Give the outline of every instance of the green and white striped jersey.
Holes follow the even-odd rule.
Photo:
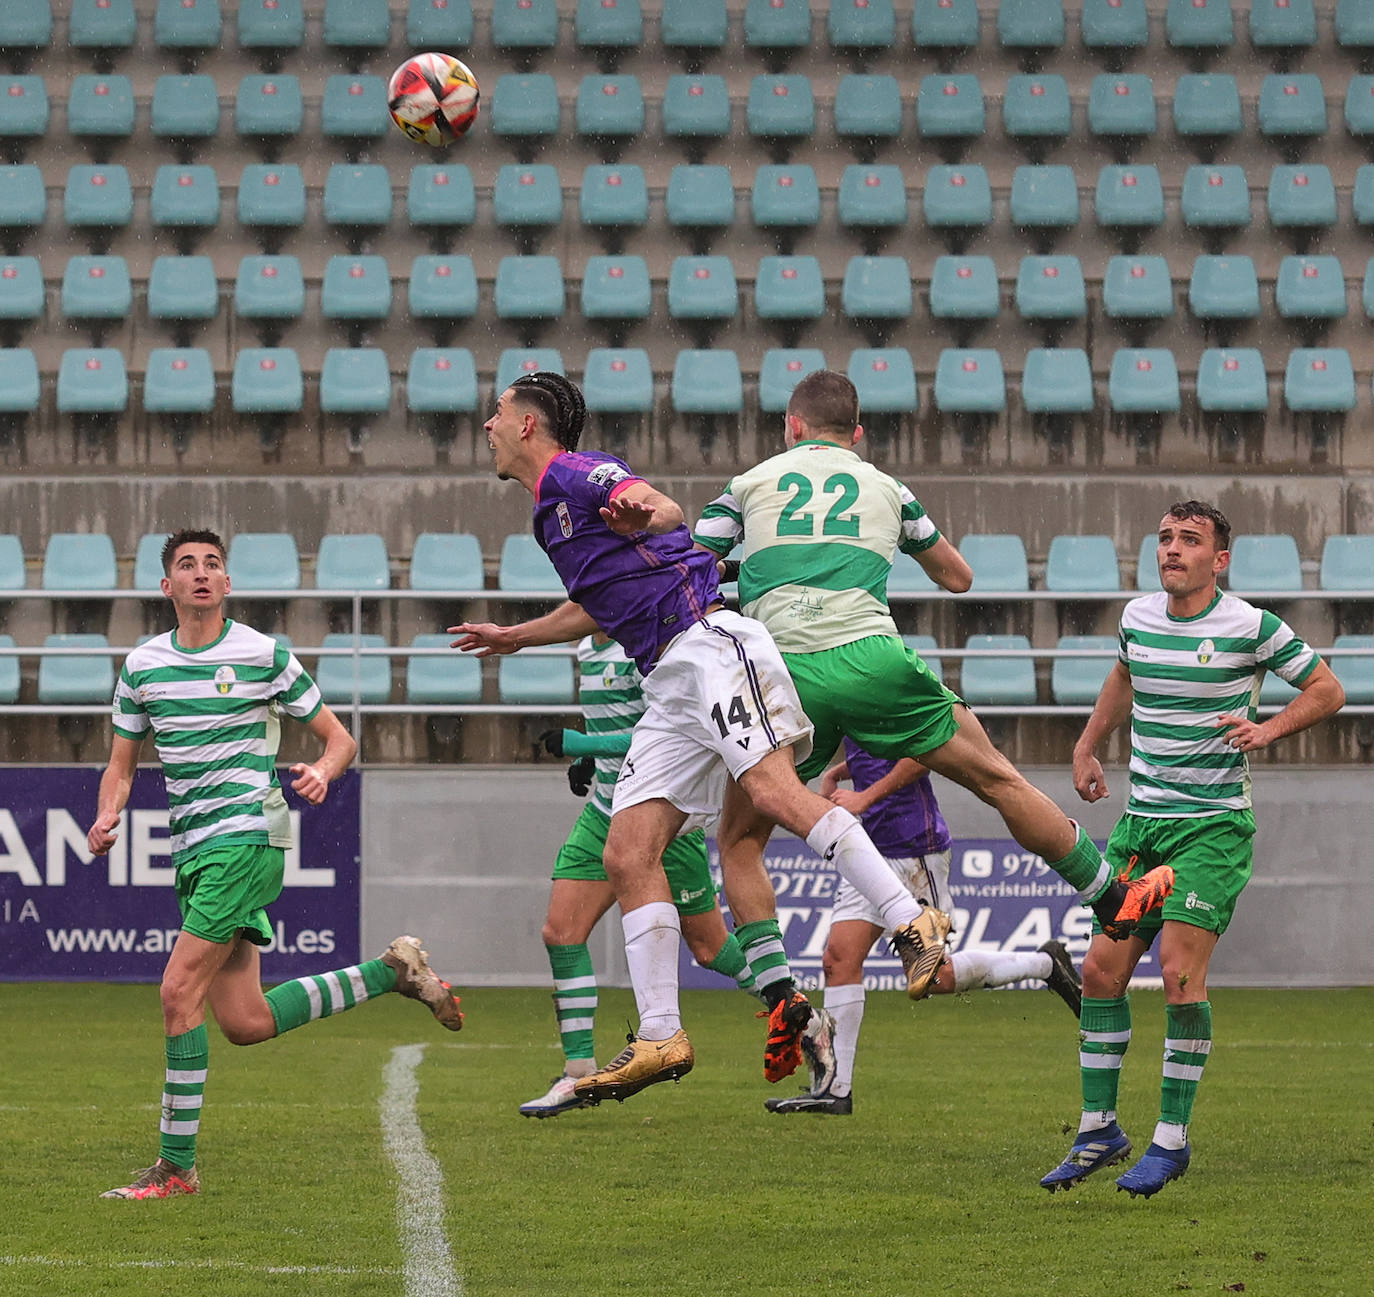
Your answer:
[[[764,623],[782,652],[814,653],[875,635],[898,635],[885,598],[888,577],[896,549],[914,556],[936,544],[941,535],[907,487],[860,458],[854,451],[823,441],[805,441],[730,480],[724,493],[704,509],[692,538],[723,557],[742,539],[743,557],[739,583],[742,612]]]
[[[1209,815],[1251,807],[1250,780],[1246,755],[1229,746],[1215,721],[1223,712],[1254,718],[1263,671],[1268,668],[1295,686],[1305,680],[1321,659],[1278,616],[1221,591],[1204,611],[1191,619],[1176,619],[1167,612],[1168,594],[1160,591],[1128,602],[1121,617],[1119,657],[1131,675],[1132,707],[1129,813],[1161,818]]]
[[[584,715],[586,735],[601,738],[609,736],[628,736],[646,708],[642,693],[642,677],[617,640],[609,640],[598,647],[589,635],[579,642],[577,649],[579,669],[579,700]],[[595,777],[589,803],[609,817],[613,790],[625,757],[619,755],[595,757]]]
[[[288,811],[274,768],[280,739],[280,711],[305,722],[314,718],[323,703],[318,689],[295,656],[269,636],[228,619],[215,642],[194,650],[179,647],[173,631],[157,636],[130,652],[119,675],[113,702],[113,724],[116,735],[141,741],[151,730],[163,768],[170,813],[171,849],[174,863],[181,864],[212,840],[215,846],[237,843],[290,846]]]

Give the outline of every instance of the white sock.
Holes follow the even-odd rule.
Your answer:
[[[1163,1148],[1173,1150],[1180,1150],[1187,1145],[1187,1126],[1183,1124],[1159,1121],[1156,1126],[1152,1142]]]
[[[918,917],[923,910],[888,862],[874,846],[856,817],[842,807],[833,807],[815,824],[805,840],[819,856],[833,861],[840,875],[880,911],[882,926],[890,930],[903,926]]]
[[[627,959],[640,1017],[638,1033],[644,1039],[665,1040],[681,1028],[678,994],[678,950],[681,937],[680,920],[676,909],[670,902],[652,902],[622,914]]]
[[[836,1060],[835,1078],[829,1091],[838,1098],[850,1094],[859,1033],[865,1009],[865,989],[861,983],[824,988],[823,1005],[833,1015],[835,1022],[833,1041]]]
[[[1105,1110],[1103,1111],[1083,1111],[1081,1115],[1079,1133],[1084,1134],[1103,1129],[1117,1121],[1117,1115],[1115,1110]]]
[[[1008,953],[970,950],[957,952],[949,958],[955,974],[955,991],[960,992],[972,989],[1001,986],[1017,981],[1031,979],[1045,980],[1049,977],[1052,967],[1050,956],[1044,952]]]

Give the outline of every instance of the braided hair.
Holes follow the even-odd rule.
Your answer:
[[[584,427],[586,412],[585,400],[579,388],[564,376],[550,371],[540,371],[516,378],[510,386],[521,398],[534,406],[545,417],[557,443],[566,451],[576,450]]]

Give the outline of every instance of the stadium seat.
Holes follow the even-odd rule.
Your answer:
[[[34,0],[34,3],[6,6],[0,14],[0,49],[16,64],[24,61],[49,45],[52,39],[53,23],[50,0]]]
[[[98,70],[103,70],[115,53],[132,47],[137,37],[137,20],[133,0],[71,0],[68,25],[68,41],[71,48],[92,51]]]
[[[743,381],[738,357],[733,350],[680,350],[676,356],[670,388],[670,400],[674,413],[684,416],[695,430],[705,461],[710,462],[718,423],[727,419],[738,419],[743,409]]]
[[[1029,572],[1024,542],[1017,534],[969,534],[964,537],[958,548],[973,571],[974,589],[981,593],[1015,593],[1029,590]]]
[[[7,345],[11,345],[23,334],[19,324],[36,321],[44,314],[45,290],[41,265],[36,257],[19,256],[0,259],[0,328],[5,334]]]
[[[775,414],[784,412],[796,386],[807,374],[827,367],[823,352],[813,348],[784,349],[765,350],[760,366],[758,385],[759,408],[762,412]]]
[[[1118,161],[1125,161],[1136,143],[1157,133],[1157,114],[1151,77],[1139,74],[1105,73],[1094,77],[1090,88],[1087,117],[1089,134],[1108,140]]]
[[[326,177],[323,196],[323,213],[326,224],[343,234],[351,250],[358,251],[365,236],[387,226],[391,222],[393,200],[388,169],[380,164],[335,163],[331,165]]]
[[[25,589],[27,585],[27,579],[24,555],[21,542],[17,534],[0,534],[0,592],[9,592]]]
[[[320,407],[324,414],[385,414],[389,408],[391,391],[387,354],[379,348],[328,348],[325,354],[320,376]]]
[[[329,655],[320,657],[313,677],[323,700],[328,705],[339,707],[351,705],[356,697],[361,704],[381,704],[389,701],[391,689],[391,665],[389,657]],[[333,632],[325,634],[320,646],[327,649],[382,648],[387,647],[385,637],[379,634],[359,634]]]
[[[160,594],[160,582],[164,574],[161,559],[161,551],[168,537],[167,533],[156,532],[143,534],[137,542],[132,580],[132,589],[137,592],[152,595]]]
[[[454,325],[475,315],[478,309],[479,291],[473,259],[466,255],[420,255],[413,259],[409,275],[407,301],[409,315],[412,319],[426,322],[436,339],[441,341],[447,338]]]
[[[189,254],[199,233],[215,227],[219,222],[221,199],[218,178],[212,166],[164,165],[157,168],[151,190],[149,212],[152,226],[173,230],[178,247],[183,254]]]
[[[898,138],[902,128],[903,111],[899,81],[893,75],[849,73],[841,77],[835,93],[833,115],[836,136],[850,144],[862,161],[871,161],[881,143]],[[795,6],[805,10],[805,4]]]
[[[1036,243],[1046,250],[1059,231],[1073,228],[1079,222],[1080,208],[1076,178],[1070,165],[1021,165],[1014,170],[1009,202],[1009,213],[1013,227],[1028,232]]]
[[[1374,318],[1374,258],[1367,263],[1362,286],[1361,298],[1366,317]]]
[[[944,675],[943,662],[939,654],[939,648],[934,636],[921,634],[901,635],[903,645],[918,656],[935,677],[943,682]],[[900,570],[913,570],[928,583],[923,589],[936,589],[916,562],[898,551],[894,559],[894,565],[889,578],[888,589],[889,597],[896,587],[891,578]]]
[[[864,427],[871,439],[881,426],[895,424],[897,416],[918,412],[919,404],[917,382],[910,352],[903,348],[860,348],[851,352],[846,374],[857,389]]]
[[[475,188],[470,170],[466,165],[416,164],[411,170],[407,193],[406,212],[410,225],[428,230],[434,251],[446,251],[454,233],[472,224],[476,217],[476,201]]]
[[[1028,706],[1036,703],[1035,666],[1034,659],[1029,657],[966,657],[962,659],[959,694],[970,706]],[[971,650],[1029,650],[1032,646],[1025,635],[976,634],[968,637],[964,648]]]
[[[580,301],[582,313],[585,319],[607,322],[613,345],[622,345],[625,332],[632,323],[649,318],[652,303],[651,284],[648,267],[644,258],[636,256],[597,256],[589,259],[583,273]]]
[[[133,214],[133,194],[128,171],[123,166],[109,164],[105,165],[76,165],[69,170],[63,200],[64,219],[68,225],[82,230],[94,252],[100,252],[108,245],[114,231],[128,225]],[[16,167],[7,170],[27,173],[28,168]],[[28,180],[27,175],[15,178],[23,182]]]
[[[643,134],[645,123],[645,101],[639,78],[632,75],[615,75],[602,73],[583,77],[576,96],[574,121],[577,134],[597,146],[605,163],[615,161],[624,146]]]
[[[735,210],[735,197],[729,168],[724,166],[680,164],[672,168],[665,197],[665,211],[669,225],[687,232],[694,252],[703,255],[708,251],[712,236],[733,224]]]
[[[183,347],[189,344],[190,325],[214,319],[219,311],[219,292],[212,259],[207,256],[160,256],[155,258],[150,271],[147,288],[147,306],[149,319],[169,322],[177,339],[177,346]]]
[[[831,49],[838,54],[847,54],[860,59],[893,48],[896,37],[896,19],[892,0],[829,0],[827,19],[827,34]]]
[[[1120,572],[1115,547],[1111,537],[1104,535],[1061,535],[1053,536],[1049,547],[1045,577],[1046,590],[1064,593],[1097,592],[1120,589]]]
[[[101,162],[108,160],[112,145],[131,136],[135,123],[135,103],[132,83],[128,77],[114,74],[78,74],[70,83],[66,102],[68,131],[73,137],[86,141],[96,161]]]
[[[110,348],[72,348],[63,352],[57,378],[57,407],[59,412],[77,415],[110,415],[124,413],[128,402],[128,378],[124,358],[120,351]]]
[[[811,17],[809,0],[746,0],[743,18],[744,48],[761,52],[772,71],[780,71],[794,52],[811,44]]]
[[[623,456],[631,432],[654,407],[654,376],[648,352],[637,348],[599,348],[589,351],[585,362],[582,385],[588,413],[596,416],[600,434],[599,444],[612,453]]]
[[[326,140],[339,140],[350,154],[364,142],[377,139],[393,129],[387,105],[386,80],[382,76],[346,73],[331,75],[326,79],[321,104],[321,133]]]
[[[17,656],[0,656],[0,704],[13,704],[19,701],[21,683],[20,661]],[[0,633],[0,648],[14,648],[15,644],[12,636]]]
[[[1230,548],[1231,562],[1227,575],[1229,588],[1238,591],[1261,593],[1289,593],[1303,589],[1300,554],[1295,539],[1289,534],[1240,535],[1233,536]]]
[[[1020,51],[1025,59],[1032,62],[1046,51],[1062,47],[1065,39],[1065,18],[1061,0],[1000,0],[997,16],[998,41],[1004,49]]]
[[[1303,327],[1306,341],[1314,342],[1323,327],[1333,320],[1344,318],[1347,313],[1346,286],[1339,258],[1332,256],[1286,256],[1281,260],[1275,286],[1275,301],[1280,317],[1296,321]]]
[[[484,586],[484,570],[480,543],[475,535],[468,533],[445,533],[423,532],[416,536],[411,554],[408,587],[417,591],[481,590]]]
[[[498,668],[498,697],[502,703],[520,706],[571,704],[574,700],[574,663],[571,656],[538,655],[511,655],[500,658]]]
[[[997,351],[989,349],[945,349],[940,354],[937,364],[934,389],[936,406],[943,412],[965,414],[989,414],[1003,412],[1006,407],[1006,389],[1001,357]]]
[[[147,414],[162,416],[172,436],[174,445],[179,453],[185,449],[193,424],[193,416],[205,415],[213,411],[215,400],[215,376],[209,352],[200,348],[157,348],[150,351],[146,361],[143,392],[143,405]]]
[[[458,414],[472,415],[477,409],[479,400],[477,373],[472,352],[465,348],[418,348],[411,354],[406,381],[406,408],[410,413],[421,416],[437,445],[448,446],[456,436]]]
[[[1088,635],[1066,635],[1060,637],[1057,647],[1062,650],[1093,650],[1102,652],[1099,657],[1055,657],[1051,669],[1051,695],[1055,703],[1064,706],[1093,706],[1118,657],[1118,640],[1112,636]]]
[[[1162,589],[1158,568],[1157,554],[1158,538],[1157,534],[1151,533],[1143,537],[1138,552],[1134,588],[1141,592],[1156,592]]]
[[[806,76],[761,74],[751,80],[746,107],[746,125],[750,135],[765,142],[775,162],[786,162],[791,147],[797,140],[808,139],[815,133],[816,122],[814,98],[809,80]]]
[[[1199,361],[1196,385],[1199,408],[1206,414],[1241,414],[1266,412],[1269,405],[1267,384],[1263,356],[1258,349],[1234,348],[1214,348],[1204,351]]]
[[[1208,324],[1218,321],[1254,320],[1260,316],[1260,300],[1257,273],[1252,259],[1247,256],[1202,255],[1195,260],[1189,287],[1189,306],[1194,317]]]
[[[1002,115],[1005,134],[1024,149],[1033,160],[1038,161],[1053,144],[1068,138],[1072,127],[1071,101],[1067,81],[1060,74],[1015,74],[1008,80],[1002,103]]]
[[[1095,404],[1091,367],[1085,350],[1072,348],[1037,348],[1027,352],[1021,385],[1022,402],[1026,410],[1034,416],[1067,416],[1092,413]]]
[[[518,247],[525,253],[532,251],[544,231],[558,225],[562,218],[563,202],[557,167],[549,164],[519,164],[504,164],[498,171],[493,192],[493,214],[496,225],[508,228],[515,233]]]
[[[57,592],[91,590],[108,591],[117,587],[117,562],[112,539],[104,533],[53,533],[49,537],[45,547],[40,586],[43,590]]]
[[[1374,13],[1363,0],[1337,0],[1334,17],[1334,32],[1337,44],[1340,48],[1354,50],[1366,53],[1374,48]]]
[[[643,18],[640,0],[578,0],[574,20],[574,42],[579,49],[591,52],[597,59],[602,71],[612,71],[622,53],[639,48],[643,40]]]
[[[345,591],[362,590],[383,590],[390,587],[389,563],[385,542],[381,536],[375,533],[353,534],[328,533],[322,537],[316,557],[315,582],[316,589]]]
[[[113,660],[109,653],[92,653],[88,655],[42,656],[39,661],[37,684],[37,702],[46,705],[74,705],[108,703],[113,694],[116,679]],[[109,645],[105,634],[89,633],[49,634],[44,639],[44,648],[83,649],[104,649]]]
[[[1356,403],[1355,377],[1349,354],[1346,350],[1335,348],[1301,348],[1290,353],[1285,373],[1284,392],[1285,402],[1290,410],[1301,413],[1344,413],[1354,408]]]
[[[1327,112],[1322,83],[1318,76],[1287,73],[1266,76],[1261,84],[1257,112],[1259,135],[1278,144],[1287,160],[1296,161],[1301,155],[1303,146],[1312,139],[1324,135],[1327,130]]]
[[[738,311],[738,290],[733,265],[727,256],[679,256],[672,261],[667,292],[669,318],[686,321],[696,328],[697,336],[704,340],[709,338],[712,324],[734,318]]]
[[[390,39],[390,7],[387,0],[325,0],[323,20],[323,43],[326,48],[344,52],[346,56],[359,51],[364,58],[368,52],[385,49]]]
[[[820,319],[825,314],[825,290],[819,261],[814,256],[764,256],[760,261],[755,275],[754,296],[754,311],[759,320],[779,324],[784,345],[795,346],[804,322]]]
[[[1185,174],[1181,192],[1180,207],[1185,227],[1203,231],[1210,249],[1217,253],[1225,233],[1247,227],[1251,220],[1251,203],[1247,180],[1243,167],[1227,165],[1189,166]]]
[[[275,418],[301,412],[304,396],[304,382],[298,354],[291,348],[268,347],[242,349],[236,356],[231,385],[231,404],[235,413],[265,416]]]
[[[1327,536],[1323,544],[1319,572],[1319,583],[1322,590],[1335,592],[1354,591],[1366,591],[1374,589],[1374,534],[1340,534]]]
[[[502,351],[498,359],[493,396],[498,396],[519,376],[542,371],[562,374],[566,372],[560,352],[551,348],[511,348]]]
[[[507,73],[498,78],[491,97],[490,132],[499,139],[509,140],[520,161],[528,161],[544,140],[558,133],[561,119],[557,83],[551,75],[542,73]]]
[[[1231,0],[1168,0],[1165,21],[1166,41],[1174,48],[1190,52],[1196,57],[1211,56],[1229,47],[1234,42],[1234,27]]]
[[[1357,169],[1352,194],[1352,215],[1357,226],[1367,227],[1374,224],[1374,164],[1364,164]],[[0,167],[0,174],[6,169]]]
[[[731,108],[725,79],[718,75],[678,74],[669,77],[665,88],[661,107],[662,127],[665,138],[681,141],[689,161],[699,163],[711,141],[723,138],[730,132]]]
[[[287,232],[303,225],[306,212],[306,191],[301,169],[294,164],[248,164],[243,171],[237,192],[237,217],[241,225],[254,232],[266,253],[276,251]]]
[[[1354,76],[1348,82],[1343,111],[1346,128],[1352,137],[1368,142],[1374,134],[1374,75],[1363,74]]]
[[[1081,264],[1077,257],[1033,255],[1021,258],[1014,296],[1017,311],[1022,319],[1047,324],[1051,342],[1065,321],[1084,318],[1087,312],[1086,291]]]
[[[222,16],[219,0],[158,0],[154,21],[154,42],[161,49],[177,52],[190,60],[202,52],[215,49],[220,45],[222,30]]]
[[[929,168],[922,197],[923,215],[927,227],[941,231],[951,251],[962,252],[976,232],[992,222],[991,186],[986,170],[980,165],[959,165],[941,164]]]
[[[1192,73],[1180,76],[1175,87],[1172,116],[1175,133],[1192,143],[1204,161],[1210,161],[1220,143],[1240,134],[1244,128],[1241,100],[1237,83],[1233,75]]]
[[[663,0],[660,28],[660,40],[665,49],[679,51],[688,63],[690,72],[709,51],[721,49],[728,39],[728,15],[725,0]]]
[[[450,648],[451,636],[445,633],[426,633],[413,636],[411,648],[443,649],[446,653],[406,658],[405,699],[411,705],[450,705],[480,703],[482,695],[482,673],[480,660],[472,655],[459,653]]]
[[[179,161],[188,161],[195,142],[213,137],[218,132],[220,115],[217,86],[213,76],[199,74],[159,76],[155,81],[151,104],[150,131],[154,138],[170,141],[178,151]]]
[[[1317,37],[1316,15],[1313,0],[1252,0],[1249,16],[1251,43],[1257,51],[1275,51],[1286,56],[1316,44]]]
[[[41,137],[49,130],[50,110],[44,81],[41,76],[0,76],[0,143],[3,147],[8,161],[14,163],[20,162],[28,143]]]
[[[941,155],[951,161],[956,160],[967,143],[982,137],[986,124],[986,112],[983,91],[975,75],[935,74],[920,79],[916,100],[916,117],[918,133],[922,138],[936,141],[943,146]]]
[[[1129,54],[1148,45],[1149,23],[1145,0],[1084,0],[1081,15],[1081,33],[1085,49],[1104,53],[1115,71]]]
[[[928,287],[931,317],[964,325],[997,318],[1000,306],[1000,290],[995,262],[991,257],[946,255],[936,258]]]
[[[881,345],[894,327],[911,317],[914,303],[911,270],[906,258],[893,256],[855,256],[847,263],[842,285],[841,304],[845,317],[859,323],[872,345]]]
[[[327,260],[321,284],[320,309],[322,319],[342,322],[351,327],[349,333],[350,345],[357,346],[361,343],[366,323],[386,320],[390,316],[392,303],[392,286],[386,259],[380,256],[334,255]]]
[[[1374,656],[1355,657],[1332,651],[1329,663],[1344,687],[1347,704],[1368,705],[1374,702]],[[1333,650],[1374,649],[1374,636],[1363,634],[1347,634],[1336,635],[1331,646]],[[1370,588],[1367,581],[1363,588]]]
[[[790,251],[792,238],[796,232],[816,226],[820,217],[820,191],[815,171],[809,166],[764,165],[757,169],[751,195],[751,212],[755,226],[771,231],[781,252]]]
[[[532,534],[511,534],[504,539],[500,553],[498,571],[498,589],[504,592],[532,593],[539,592],[562,593],[563,584],[547,555]]]
[[[556,46],[558,31],[558,13],[556,0],[494,0],[491,13],[491,43],[497,50],[509,51],[511,55],[529,57]]]
[[[980,19],[976,0],[915,0],[911,22],[913,44],[917,50],[934,50],[946,60],[977,46],[980,38]]]
[[[1102,296],[1104,312],[1110,318],[1142,330],[1154,323],[1172,316],[1174,310],[1173,291],[1167,258],[1160,256],[1138,256],[1114,256],[1109,260],[1103,279]]]
[[[227,567],[232,585],[238,594],[274,590],[298,590],[302,586],[298,548],[294,535],[288,532],[270,533],[239,532],[231,539],[227,559]]]
[[[622,245],[626,232],[643,226],[648,222],[649,210],[648,189],[644,171],[640,166],[631,164],[597,164],[586,167],[579,197],[579,216],[583,225],[598,232],[607,251],[617,253]]]
[[[1180,407],[1179,379],[1176,361],[1171,351],[1165,348],[1122,348],[1114,353],[1110,370],[1108,392],[1110,405],[1115,412],[1125,414],[1149,414],[1165,412],[1177,412]]]
[[[303,97],[299,78],[289,74],[251,74],[243,78],[239,85],[235,101],[235,129],[238,135],[261,146],[270,161],[280,145],[299,136],[302,129],[304,116]]]
[[[465,50],[473,43],[474,23],[470,0],[408,0],[405,34],[406,44],[416,50]]]
[[[238,316],[253,321],[261,338],[266,342],[275,343],[285,325],[300,318],[304,310],[304,281],[300,261],[295,256],[247,256],[240,261],[235,286],[235,311]]]
[[[1309,242],[1318,232],[1336,225],[1338,215],[1335,188],[1330,169],[1324,165],[1280,164],[1273,167],[1268,192],[1268,212],[1271,226],[1289,233],[1297,251],[1305,251]]]
[[[285,54],[300,47],[304,39],[304,16],[302,0],[241,0],[237,7],[237,28],[240,47],[254,53],[262,59],[265,70],[272,70]]]
[[[1133,251],[1142,233],[1164,223],[1164,197],[1159,171],[1155,166],[1109,165],[1100,171],[1095,198],[1095,212],[1098,225],[1116,232],[1125,251]]]
[[[561,265],[555,256],[504,256],[498,264],[494,288],[494,301],[497,318],[519,322],[526,337],[532,337],[533,331],[540,323],[561,317],[565,308],[565,294]]]

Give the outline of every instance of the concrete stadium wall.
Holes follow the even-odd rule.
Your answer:
[[[370,771],[363,787],[363,950],[380,949],[399,931],[419,930],[440,968],[462,985],[547,985],[549,975],[540,937],[553,858],[578,811],[561,770],[465,769]],[[1326,986],[1374,984],[1374,951],[1367,937],[1374,923],[1374,894],[1366,878],[1367,843],[1374,835],[1369,772],[1361,769],[1256,770],[1254,784],[1258,828],[1254,878],[1214,958],[1211,981],[1218,986]],[[1026,773],[1099,837],[1105,837],[1126,800],[1124,770],[1108,770],[1112,798],[1090,807],[1077,801],[1064,767],[1038,767]],[[955,836],[1003,836],[997,815],[960,789],[941,781],[940,799]],[[617,911],[612,910],[592,938],[598,974],[606,984],[627,985]]]

